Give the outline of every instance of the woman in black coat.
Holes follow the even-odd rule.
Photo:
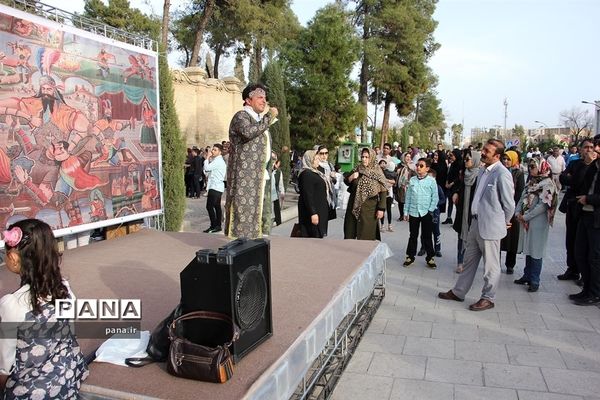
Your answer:
[[[324,238],[327,234],[329,207],[328,195],[331,191],[328,190],[328,181],[323,174],[317,169],[320,161],[315,150],[309,150],[304,153],[302,161],[302,169],[298,178],[298,182],[300,193],[298,204],[298,213],[299,221],[302,237],[319,238]]]
[[[516,262],[516,256],[519,251],[520,222],[513,216],[511,220],[511,226],[507,231],[507,236],[501,240],[501,251],[507,251],[505,265],[507,269],[507,274],[513,274],[514,269]],[[515,191],[514,197],[516,205],[518,203],[525,187],[525,181],[524,174],[520,167],[520,153],[510,150],[505,152],[502,158],[503,165],[510,170],[513,180]]]
[[[462,158],[462,152],[458,149],[454,149],[450,154],[449,159],[450,163],[447,176],[446,181],[444,188],[447,198],[449,199],[448,204],[447,215],[447,219],[441,224],[452,224],[452,219],[453,203],[451,199],[452,192],[455,192],[460,180],[460,171],[463,170],[464,166]]]

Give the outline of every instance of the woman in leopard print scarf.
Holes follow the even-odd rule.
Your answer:
[[[376,154],[374,150],[365,148],[361,152],[361,162],[350,175],[346,177],[346,181],[349,186],[350,196],[344,224],[344,236],[348,239],[371,240],[380,239],[378,219],[382,218],[386,205],[386,199],[389,185],[381,169],[377,165]]]

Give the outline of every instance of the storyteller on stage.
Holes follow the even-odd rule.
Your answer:
[[[276,121],[278,110],[272,107],[265,113],[267,106],[267,95],[265,86],[258,84],[249,84],[243,91],[244,109],[234,115],[230,124],[229,133],[230,144],[227,171],[227,192],[225,208],[225,234],[231,238],[257,238],[270,233],[271,223],[270,177],[271,145],[271,140],[268,129],[270,125]]]

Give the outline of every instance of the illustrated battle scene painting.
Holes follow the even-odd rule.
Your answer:
[[[159,132],[157,120],[157,59],[153,53],[126,45],[113,44],[105,39],[95,41],[91,35],[73,33],[77,30],[54,28],[52,23],[42,24],[18,17],[22,15],[6,7],[0,7],[0,228],[23,218],[40,218],[56,230],[93,223],[97,226],[110,225],[110,219],[124,217],[131,219],[137,214],[151,215],[160,213],[161,205],[159,151]]]

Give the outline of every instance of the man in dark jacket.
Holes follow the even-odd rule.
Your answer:
[[[577,196],[577,202],[582,205],[581,216],[578,220],[575,248],[576,260],[583,282],[583,290],[579,293],[569,297],[578,305],[593,305],[600,304],[600,180],[600,160],[596,159],[587,169],[584,179],[584,187],[587,188],[586,194]],[[600,154],[600,136],[594,137],[594,150]]]
[[[580,158],[570,162],[565,170],[560,176],[561,185],[568,187],[560,206],[559,210],[566,213],[566,239],[565,237],[567,270],[563,274],[556,276],[560,280],[578,280],[580,276],[575,257],[575,246],[577,226],[581,205],[577,201],[576,197],[587,193],[584,183],[584,177],[589,166],[593,163],[597,156],[594,150],[593,140],[590,138],[585,138],[580,145]]]

